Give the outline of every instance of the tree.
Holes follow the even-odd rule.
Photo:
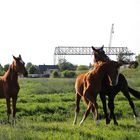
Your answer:
[[[0,63],[0,75],[4,75],[4,69],[2,65]]]
[[[136,58],[136,62],[137,60],[140,65],[140,54],[139,54],[134,58]]]
[[[32,65],[29,69],[29,74],[37,74],[38,72],[38,70],[36,66],[34,65]]]
[[[51,74],[51,75],[53,78],[57,78],[61,76],[59,74],[58,71],[54,70],[53,70]]]
[[[69,70],[76,70],[76,66],[71,63],[66,61],[66,59],[63,59],[59,60],[58,64],[60,71]]]
[[[10,65],[11,64],[7,64],[5,65],[4,66],[4,71],[6,72],[8,69]]]
[[[33,64],[30,62],[29,61],[26,65],[27,72],[28,71],[29,71],[30,68]]]

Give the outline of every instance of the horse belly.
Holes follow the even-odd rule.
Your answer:
[[[5,98],[5,97],[2,84],[0,84],[0,99]]]
[[[3,90],[4,89],[0,87],[0,99],[1,99],[5,98]]]

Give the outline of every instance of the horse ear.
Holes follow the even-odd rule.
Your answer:
[[[21,55],[19,53],[19,58],[22,59]]]
[[[17,60],[17,59],[13,54],[13,59]]]
[[[97,51],[92,45],[92,50],[97,52]]]
[[[103,51],[104,46],[103,44],[101,48]]]

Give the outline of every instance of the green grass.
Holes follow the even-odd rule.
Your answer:
[[[79,126],[79,123],[82,118],[84,112],[86,108],[82,101],[81,101],[80,105],[81,109],[78,118],[78,124],[73,127],[73,123],[75,104],[75,92],[74,87],[75,79],[48,79],[44,78],[34,79],[22,78],[24,79],[19,79],[20,87],[21,87],[17,103],[17,117],[16,124],[10,124],[6,123],[6,107],[5,100],[0,100],[0,118],[1,122],[0,135],[0,140],[67,140],[83,140],[87,139],[95,140],[93,139],[100,140],[134,140],[140,140],[140,122],[136,123],[133,118],[133,114],[128,102],[124,96],[120,92],[115,99],[115,112],[119,125],[115,127],[112,120],[110,125],[105,124],[104,114],[102,110],[102,105],[98,97],[99,111],[101,121],[100,125],[96,126],[91,113],[88,117],[84,123],[83,126]],[[128,75],[128,81],[131,86],[137,88],[135,89],[140,89],[140,79],[133,76]],[[140,106],[140,100],[133,98],[133,100],[136,106],[136,110],[139,114]]]

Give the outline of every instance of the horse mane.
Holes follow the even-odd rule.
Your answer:
[[[14,61],[9,67],[7,71],[5,73],[1,78],[7,81],[9,81],[13,80],[13,77],[16,81],[18,77],[18,74],[17,73],[14,69]]]
[[[94,69],[90,71],[90,73],[94,74],[98,72],[101,67],[102,69],[102,66],[106,63],[108,62],[104,62],[100,61],[101,62],[95,63]]]

